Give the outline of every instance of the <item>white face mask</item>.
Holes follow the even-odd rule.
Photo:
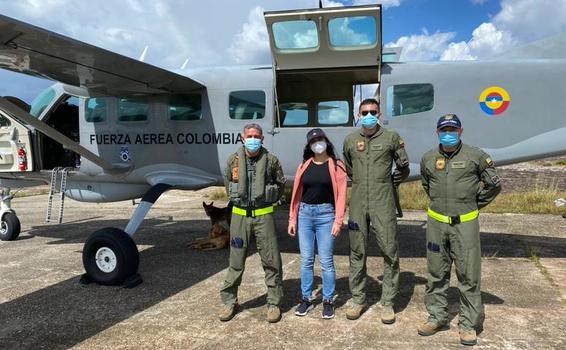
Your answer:
[[[316,154],[321,154],[325,152],[326,151],[327,145],[325,141],[317,141],[310,146],[311,150]]]

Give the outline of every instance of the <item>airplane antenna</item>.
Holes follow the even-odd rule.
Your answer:
[[[146,55],[149,47],[150,46],[146,45],[139,59],[139,61],[144,62],[145,60]]]
[[[180,69],[183,70],[187,67],[189,60],[188,58],[187,58],[182,65]]]
[[[322,0],[319,0],[319,8],[322,9],[323,7]]]

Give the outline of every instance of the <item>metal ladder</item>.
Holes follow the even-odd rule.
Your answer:
[[[46,223],[53,222],[62,223],[63,217],[66,186],[69,168],[56,167],[52,170],[50,188],[48,199],[46,218]],[[60,184],[59,188],[60,198],[58,217],[56,219],[52,217],[52,212],[53,200],[54,196],[57,192],[57,186],[58,174],[60,174]]]

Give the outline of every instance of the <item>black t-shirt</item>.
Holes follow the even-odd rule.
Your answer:
[[[328,162],[319,165],[311,162],[303,174],[302,179],[303,190],[301,202],[308,204],[322,204],[327,203],[334,204],[334,196],[332,182],[330,175],[329,166]]]

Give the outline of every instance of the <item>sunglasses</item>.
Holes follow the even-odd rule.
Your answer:
[[[361,111],[361,115],[363,116],[367,116],[368,113],[372,115],[372,116],[376,116],[378,113],[378,111],[376,110],[371,110],[367,111],[368,110],[364,111]]]

